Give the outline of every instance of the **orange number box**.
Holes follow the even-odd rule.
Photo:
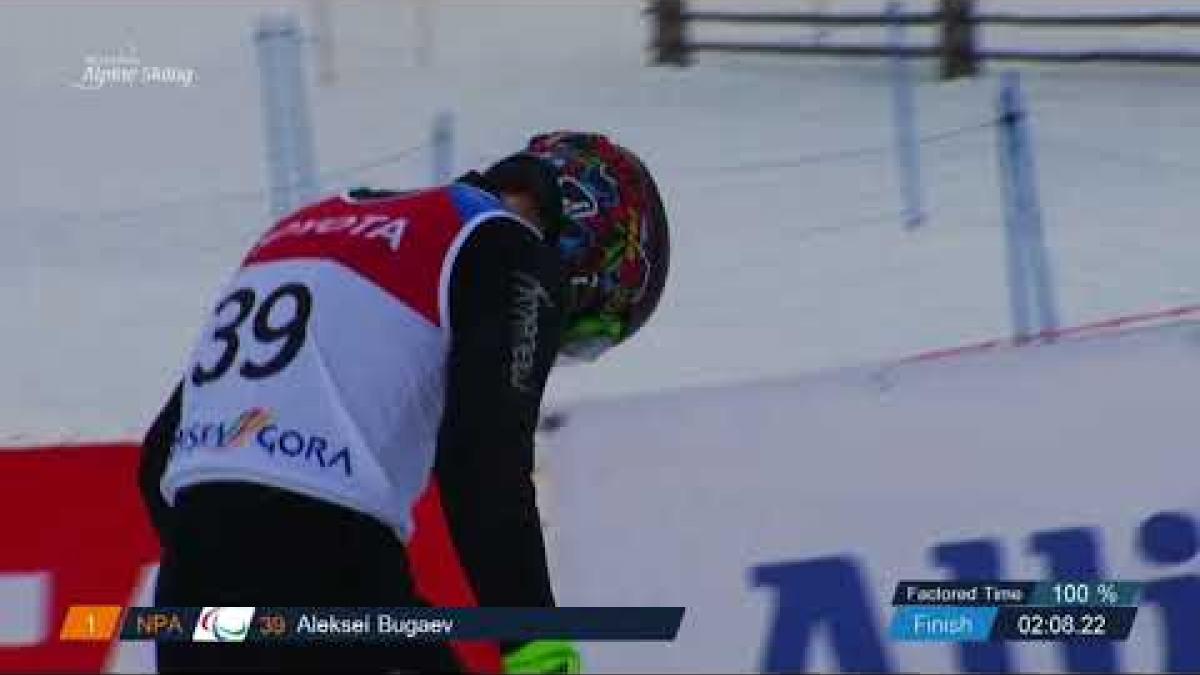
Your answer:
[[[60,640],[69,641],[108,641],[115,635],[123,610],[122,606],[69,606],[60,633]]]

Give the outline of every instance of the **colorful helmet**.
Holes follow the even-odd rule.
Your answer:
[[[557,239],[568,282],[569,306],[562,350],[565,356],[590,360],[634,334],[645,324],[659,303],[669,270],[670,246],[667,218],[656,184],[639,157],[600,134],[563,131],[534,136],[523,154],[541,159],[553,168],[561,194],[562,206]]]

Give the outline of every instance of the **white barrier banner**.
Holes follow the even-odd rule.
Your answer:
[[[680,392],[581,405],[563,412],[547,440],[557,597],[564,605],[662,605],[688,608],[675,643],[585,644],[585,664],[590,671],[1067,672],[1200,672],[1200,569],[1197,564],[1200,477],[1196,471],[1200,390],[1200,324],[1182,323],[1132,331],[1063,338],[1052,344],[976,350],[882,367],[850,369],[780,382]],[[1141,605],[1129,641],[1122,643],[898,643],[887,638],[894,584],[901,579],[1043,580],[1075,578],[1145,581]]]

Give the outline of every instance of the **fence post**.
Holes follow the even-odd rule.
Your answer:
[[[447,110],[438,114],[434,121],[432,136],[433,160],[433,185],[441,185],[447,183],[453,178],[454,130],[454,121],[453,114]]]
[[[314,198],[318,191],[313,135],[310,123],[303,66],[301,33],[297,21],[290,15],[260,17],[254,36],[260,69],[266,153],[271,213],[279,216]]]
[[[1006,72],[1002,77],[998,103],[1000,118],[998,127],[1001,186],[1005,203],[1005,219],[1009,292],[1015,340],[1023,341],[1040,334],[1051,340],[1059,325],[1057,301],[1049,264],[1043,228],[1027,108],[1018,72]]]
[[[690,63],[686,35],[684,0],[654,0],[650,12],[654,17],[655,36],[654,41],[654,64],[685,66]]]
[[[973,0],[941,0],[942,35],[941,50],[941,79],[951,79],[968,76],[973,76],[979,72],[975,54],[975,27],[973,5]]]
[[[897,163],[904,213],[904,225],[910,229],[919,226],[924,220],[920,166],[919,144],[917,131],[914,80],[911,67],[903,51],[906,44],[904,26],[901,20],[904,7],[902,0],[888,0],[887,11],[890,21],[888,34],[892,65],[893,116],[896,141]]]

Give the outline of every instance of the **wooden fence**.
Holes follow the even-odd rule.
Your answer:
[[[906,13],[892,16],[882,13],[786,13],[703,11],[689,9],[685,0],[652,0],[649,12],[654,23],[653,60],[656,64],[688,65],[695,52],[760,53],[877,57],[899,55],[907,57],[931,57],[939,59],[942,77],[947,79],[977,74],[982,60],[1013,60],[1075,62],[1092,61],[1168,64],[1200,64],[1200,52],[1096,49],[1084,51],[1039,51],[1008,49],[978,49],[977,32],[980,25],[1067,28],[1177,26],[1200,27],[1200,13],[1161,12],[1118,15],[1025,15],[1006,13],[977,13],[972,0],[941,0],[937,12]],[[696,23],[751,25],[873,26],[882,28],[895,23],[922,26],[940,26],[940,39],[937,45],[896,47],[885,44],[813,44],[690,40],[688,26]]]

